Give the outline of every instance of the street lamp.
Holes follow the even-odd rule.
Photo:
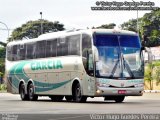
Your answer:
[[[8,39],[9,37],[9,30],[8,26],[4,23],[0,21],[0,23],[4,25],[7,29],[8,33]]]
[[[40,22],[41,20],[41,34],[43,34],[43,25],[42,21],[43,23],[42,18],[42,12],[40,12],[41,17]]]

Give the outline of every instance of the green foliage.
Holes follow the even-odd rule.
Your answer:
[[[160,83],[160,61],[155,61],[154,63],[153,61],[154,67],[154,74],[153,75],[155,81],[156,79],[156,84],[159,85]]]
[[[2,59],[1,57],[0,62],[0,76],[3,76],[5,71],[5,59],[4,58]]]
[[[5,58],[6,52],[6,48],[2,47],[0,47],[0,76],[1,78],[4,74],[5,70]]]
[[[4,84],[0,84],[0,91],[6,91],[7,90],[7,86]]]
[[[113,23],[109,23],[111,24],[105,24],[95,28],[99,29],[112,29],[117,25]]]
[[[64,25],[59,23],[58,21],[53,22],[46,20],[37,20],[35,21],[29,21],[25,24],[24,24],[20,27],[19,27],[14,30],[13,31],[10,38],[9,37],[8,41],[19,40],[26,38],[29,39],[38,37],[41,33],[41,24],[42,22],[43,29],[43,33],[53,32],[57,31],[61,31],[64,30]]]
[[[128,21],[123,23],[122,25],[121,23],[121,28],[125,30],[127,30],[137,32],[137,19],[132,19]],[[139,20],[140,22],[140,19]]]
[[[141,31],[144,36],[145,36],[146,40],[146,45],[150,47],[160,45],[160,9],[158,10],[152,11],[151,13],[147,13],[143,16],[142,21],[142,27]]]
[[[151,63],[150,63],[146,66],[144,78],[145,81],[149,82],[150,86],[150,90],[154,89],[153,88],[153,80],[156,80],[157,86],[160,82],[160,61],[155,61]]]
[[[0,58],[5,58],[6,52],[6,48],[4,47],[0,47]]]
[[[150,47],[156,46],[160,45],[160,9],[156,10],[155,10],[149,13],[146,13],[143,17],[138,19],[139,34],[141,38],[142,39],[146,41],[144,41],[145,45],[145,46]],[[133,19],[131,20],[130,20],[121,24],[121,28],[125,30],[128,30],[136,32],[137,30],[137,19]]]
[[[157,66],[155,69],[155,76],[154,77],[156,81],[156,84],[159,85],[160,83],[160,66]]]
[[[154,65],[151,63],[149,63],[146,67],[145,69],[144,80],[148,82],[149,82],[150,86],[150,90],[154,89],[153,88],[153,83],[152,85],[153,77],[153,73]]]
[[[4,47],[6,47],[6,43],[0,41],[0,45]]]

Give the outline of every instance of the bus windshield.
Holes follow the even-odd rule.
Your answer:
[[[96,76],[98,77],[113,78],[117,78],[121,79],[126,78],[143,78],[144,74],[143,65],[143,60],[141,56],[141,46],[140,41],[138,36],[134,35],[119,35],[99,34],[95,34],[94,37],[94,44],[97,48],[99,57],[99,61],[97,62],[96,63]]]

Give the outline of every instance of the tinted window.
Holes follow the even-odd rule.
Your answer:
[[[20,47],[20,60],[24,60],[25,59],[26,49],[26,45],[25,44],[21,44]]]
[[[88,74],[89,75],[93,75],[93,55],[91,49],[92,49],[91,38],[90,36],[86,34],[82,34],[82,57],[83,55],[82,59],[83,63],[85,69]]]
[[[12,46],[8,46],[7,49],[7,59],[10,61],[12,61]]]
[[[36,58],[45,58],[45,51],[46,45],[46,41],[38,41],[36,44]]]
[[[57,56],[63,56],[68,55],[68,40],[65,38],[59,38],[57,44]]]
[[[69,55],[80,55],[80,35],[76,35],[72,36],[69,36],[67,37],[68,41],[68,49]]]
[[[83,57],[87,57],[87,50],[91,49],[91,39],[89,35],[85,34],[83,34],[82,37],[82,55]]]
[[[95,34],[94,43],[95,46],[108,46],[115,47],[121,45],[119,46],[125,47],[129,47],[140,48],[141,46],[140,41],[138,36],[128,35],[113,35],[99,34]]]
[[[53,39],[55,40],[50,40],[46,41],[46,57],[55,57],[57,54],[57,39]]]
[[[35,52],[36,48],[35,50],[36,46],[35,43],[28,43],[26,47],[26,59],[31,59],[35,58]]]
[[[19,49],[19,45],[13,45],[12,52],[12,60],[15,61],[20,59],[20,57],[19,54],[20,56]]]

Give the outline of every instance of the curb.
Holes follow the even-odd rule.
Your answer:
[[[144,93],[160,93],[160,90],[144,90]]]

